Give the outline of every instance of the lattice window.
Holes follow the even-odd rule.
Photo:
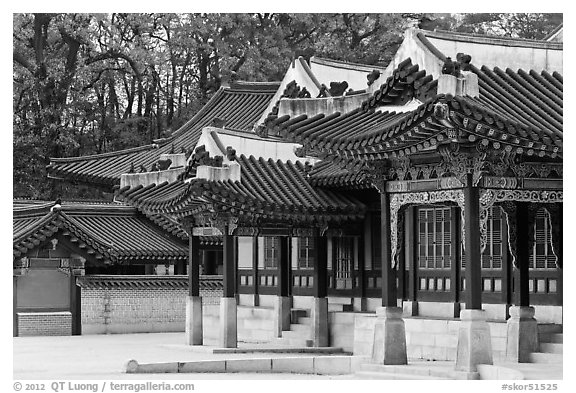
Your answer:
[[[488,211],[486,247],[481,257],[483,269],[502,269],[502,255],[506,251],[502,242],[502,232],[504,229],[504,216],[502,210],[499,206],[493,206]]]
[[[264,237],[264,269],[274,269],[278,267],[280,258],[280,239],[277,237]]]
[[[351,278],[352,274],[352,269],[354,260],[353,251],[353,238],[349,237],[342,237],[340,238],[335,238],[335,270],[336,278]]]
[[[535,220],[533,228],[534,236],[533,238],[534,242],[533,246],[530,251],[530,269],[556,269],[556,264],[557,258],[553,251],[551,243],[551,236],[550,217],[548,212],[544,209],[539,209],[536,214]]]
[[[298,269],[312,269],[314,266],[316,255],[316,247],[315,242],[313,237],[299,237],[298,240]]]
[[[449,269],[451,266],[451,244],[452,240],[451,225],[451,209],[448,207],[440,208],[419,208],[418,213],[418,266],[423,269]]]

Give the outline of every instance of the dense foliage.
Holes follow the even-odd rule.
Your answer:
[[[14,195],[38,198],[73,197],[97,197],[95,190],[49,180],[44,169],[50,158],[96,154],[149,143],[154,139],[168,135],[199,109],[218,88],[224,79],[264,81],[280,80],[293,55],[318,56],[369,64],[386,65],[401,42],[403,29],[415,25],[428,29],[438,28],[536,38],[540,38],[562,21],[562,16],[553,14],[475,14],[459,15],[437,14],[13,14],[13,93]]]

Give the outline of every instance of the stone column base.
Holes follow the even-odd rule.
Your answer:
[[[402,305],[403,313],[404,316],[410,316],[408,317],[414,316],[418,316],[418,302],[416,301],[403,301]]]
[[[366,297],[361,297],[359,298],[354,298],[353,301],[353,311],[356,312],[365,312],[367,309],[367,301]]]
[[[291,301],[290,297],[277,296],[274,300],[274,310],[275,314],[274,327],[274,332],[276,337],[282,337],[282,331],[290,330]]]
[[[402,309],[398,307],[381,307],[376,310],[377,318],[374,330],[374,340],[372,358],[373,363],[388,365],[398,365],[407,364],[406,340],[405,327],[402,317]]]
[[[202,298],[199,296],[186,296],[186,312],[185,335],[185,339],[186,345],[203,345],[203,327],[202,304]]]
[[[329,344],[329,335],[328,312],[328,299],[325,297],[321,298],[314,298],[311,310],[311,315],[312,325],[311,327],[312,331],[313,347],[327,347]]]
[[[237,308],[236,299],[233,297],[222,297],[220,300],[220,328],[219,343],[222,348],[237,348]]]
[[[537,321],[534,317],[535,311],[534,307],[523,307],[513,306],[509,308],[510,317],[507,322],[506,360],[514,362],[529,362],[529,353],[538,351],[539,346]]]
[[[456,371],[477,372],[477,365],[482,364],[492,365],[493,363],[490,329],[486,319],[484,310],[462,310],[460,314],[461,321],[459,330],[457,351],[456,366]]]

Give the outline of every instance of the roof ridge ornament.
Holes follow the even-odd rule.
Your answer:
[[[438,83],[437,94],[442,94],[456,96],[464,96],[479,97],[478,76],[470,71],[471,67],[471,56],[463,53],[457,53],[457,61],[453,61],[451,57],[447,57],[441,70],[442,74],[438,77]]]

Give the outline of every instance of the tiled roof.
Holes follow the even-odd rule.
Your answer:
[[[162,276],[160,275],[144,275],[146,276],[132,275],[127,276],[119,275],[92,275],[90,276],[83,276],[78,278],[78,285],[84,289],[187,289],[189,284],[188,281],[188,276],[184,275],[179,276],[171,275]],[[201,275],[199,279],[200,290],[217,291],[221,291],[223,287],[223,283],[222,276],[213,276]]]
[[[134,260],[148,260],[187,259],[188,252],[186,243],[173,236],[167,234],[131,207],[125,206],[101,205],[68,205],[64,204],[59,208],[50,209],[46,204],[43,211],[39,209],[32,209],[28,211],[24,209],[14,210],[13,221],[13,253],[16,257],[26,253],[58,232],[67,237],[88,253],[103,261],[120,262]]]
[[[194,147],[200,136],[203,127],[211,125],[213,120],[217,118],[226,121],[225,127],[231,129],[247,132],[251,132],[253,126],[261,116],[278,88],[279,83],[267,83],[248,82],[234,84],[227,88],[220,88],[204,107],[169,138],[157,141],[158,143],[124,150],[96,155],[68,158],[52,158],[47,168],[50,177],[92,183],[107,186],[112,186],[119,183],[120,175],[129,171],[132,163],[136,169],[143,165],[148,169],[159,159],[161,154],[169,153],[173,148],[178,154],[183,149],[187,150]]]
[[[235,214],[245,214],[277,219],[296,219],[304,221],[313,221],[321,218],[327,220],[334,219],[338,220],[361,216],[364,210],[364,205],[353,197],[312,186],[308,181],[309,169],[299,162],[295,163],[269,160],[241,155],[237,160],[241,167],[241,181],[210,181],[203,179],[192,179],[188,182],[181,181],[143,187],[125,188],[118,190],[117,196],[144,211],[169,213],[175,215],[185,215],[195,212],[201,212],[215,205],[221,206]]]
[[[148,218],[157,225],[161,227],[165,230],[173,235],[178,237],[183,240],[188,241],[188,234],[177,220],[167,214],[155,213],[147,214],[144,212]],[[219,246],[223,244],[222,236],[204,236],[199,236],[200,244],[203,246]]]
[[[341,168],[330,161],[326,160],[316,163],[310,172],[309,182],[314,186],[319,187],[333,187],[341,189],[365,189],[372,188],[371,184],[365,177],[364,173],[351,171],[345,168]]]
[[[402,105],[414,98],[418,99],[423,102],[431,98],[435,95],[437,84],[437,80],[432,77],[432,75],[427,75],[426,70],[420,70],[419,64],[414,65],[410,58],[400,62],[398,66],[380,87],[362,106],[363,109],[373,108],[379,105]]]
[[[377,159],[405,155],[426,149],[447,137],[441,134],[447,128],[434,117],[434,105],[439,102],[447,103],[457,119],[462,130],[468,132],[470,141],[480,140],[488,148],[516,149],[517,153],[553,157],[562,156],[563,133],[562,89],[563,79],[559,73],[513,71],[472,67],[472,71],[478,75],[480,94],[478,98],[436,95],[437,84],[427,81],[429,98],[415,110],[404,113],[385,112],[385,107],[373,110],[392,93],[396,97],[409,96],[417,82],[429,79],[425,74],[405,62],[399,69],[409,70],[396,86],[392,83],[391,89],[377,92],[359,109],[343,114],[337,112],[329,115],[317,115],[311,118],[304,115],[292,119],[285,115],[268,124],[274,132],[292,141],[302,143],[307,147],[329,154],[356,155],[366,155]],[[409,77],[413,85],[407,82]]]

